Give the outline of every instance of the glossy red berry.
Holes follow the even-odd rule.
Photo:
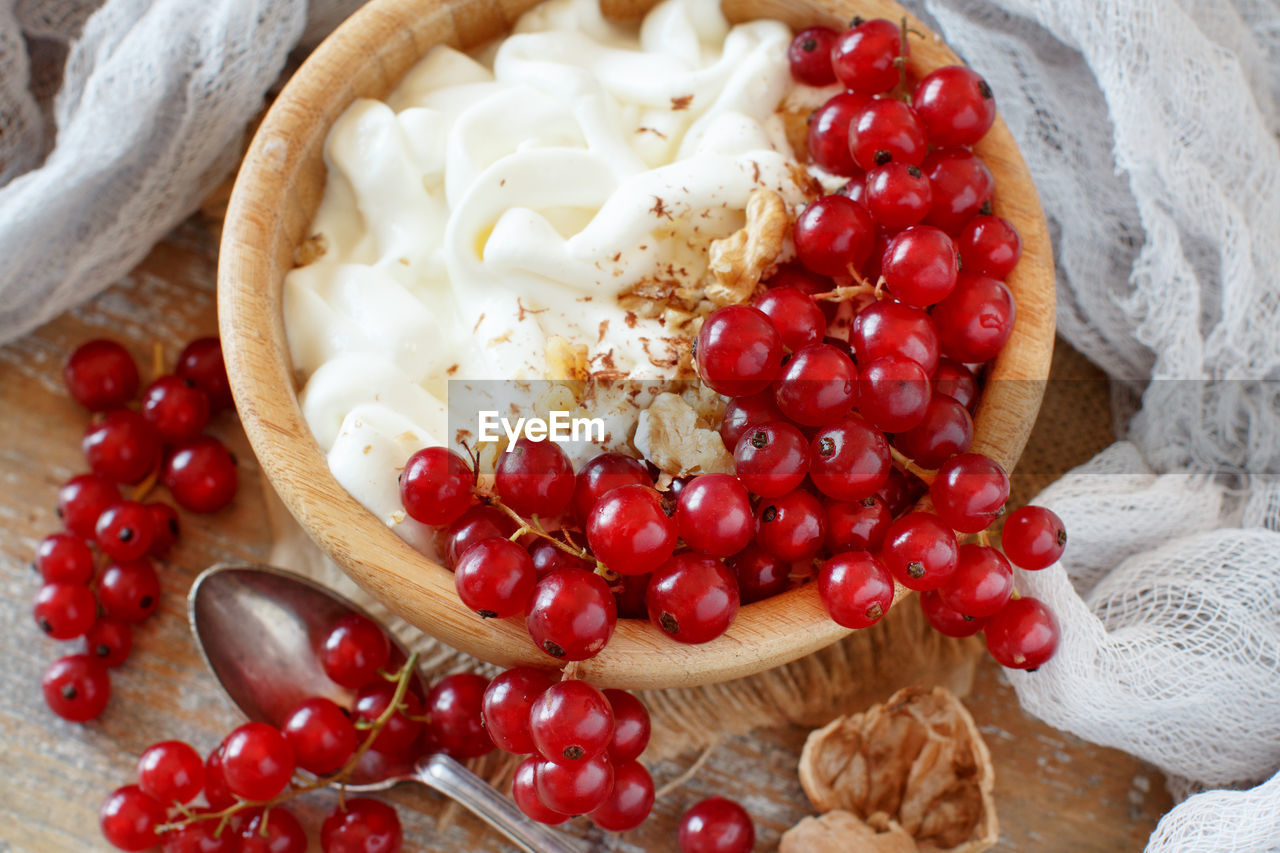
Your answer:
[[[573,496],[576,482],[572,465],[560,445],[549,441],[533,441],[522,437],[500,457],[495,476],[495,489],[506,505],[522,516],[528,518],[536,514],[542,518],[554,518],[566,510]]]
[[[702,800],[684,813],[678,831],[678,841],[681,853],[750,853],[755,847],[755,831],[749,815],[737,802],[717,796]]]
[[[618,453],[603,453],[594,457],[581,467],[576,476],[572,505],[574,517],[584,525],[597,501],[606,493],[617,487],[634,484],[652,487],[653,481],[644,462],[636,458]]]
[[[926,409],[923,420],[914,428],[893,435],[893,446],[924,469],[936,469],[952,456],[968,451],[973,438],[973,423],[968,411],[956,400],[939,392],[935,382],[934,392]]]
[[[923,129],[911,106],[895,99],[888,98],[872,100],[854,118],[849,129],[849,145],[854,162],[861,168],[868,171],[891,162],[919,165],[924,158],[927,146]]]
[[[220,832],[220,820],[211,819],[197,820],[179,828],[166,831],[161,836],[161,853],[240,853],[240,846],[235,827],[224,827]],[[196,816],[207,811],[203,809],[197,808],[192,811]]]
[[[233,730],[222,743],[221,760],[223,776],[231,793],[248,800],[259,801],[268,800],[282,792],[289,784],[296,766],[292,748],[282,732],[273,726],[258,722],[249,722]]]
[[[681,491],[674,516],[679,534],[692,549],[717,557],[725,557],[737,553],[749,544],[754,534],[754,521],[747,488],[733,475],[712,473],[695,477]]]
[[[96,540],[103,553],[114,561],[127,561],[140,559],[149,553],[154,539],[154,525],[152,512],[144,505],[134,501],[121,501],[105,510],[99,517],[95,527]]]
[[[939,361],[939,346],[937,330],[930,315],[919,309],[893,300],[880,300],[863,309],[854,317],[849,340],[859,365],[864,367],[877,358],[895,356],[909,359],[918,363],[927,374],[933,373]]]
[[[505,618],[518,615],[524,611],[537,578],[537,573],[529,553],[519,545],[507,539],[487,539],[470,547],[455,566],[455,588],[464,605],[484,618]]]
[[[1003,468],[983,454],[965,453],[951,458],[939,468],[936,478],[929,488],[937,516],[953,529],[965,533],[975,533],[986,529],[1003,510],[1009,494],[1009,479]]]
[[[401,502],[409,516],[422,523],[431,526],[445,526],[457,520],[475,501],[472,491],[474,475],[469,465],[460,455],[443,447],[428,447],[415,452],[407,461],[399,479],[399,489]]]
[[[529,728],[539,754],[548,760],[557,763],[577,763],[603,755],[610,743],[614,727],[613,711],[609,701],[600,690],[584,682],[576,680],[564,680],[551,685],[535,701],[530,710]]]
[[[99,421],[90,424],[82,441],[82,450],[92,471],[115,482],[129,484],[140,483],[155,467],[161,455],[160,437],[153,427],[139,414],[127,409],[117,409],[104,414]]]
[[[624,832],[639,826],[651,813],[655,797],[653,781],[648,771],[636,761],[615,764],[614,781],[610,795],[587,815],[597,827],[611,832]]]
[[[877,551],[885,539],[893,518],[885,500],[877,494],[853,502],[829,501],[824,502],[825,518],[825,548],[834,555],[848,551]]]
[[[37,548],[36,567],[45,583],[64,583],[86,585],[92,578],[94,567],[94,560],[92,552],[87,544],[77,536],[62,532],[52,534],[41,541]]]
[[[340,769],[353,755],[360,739],[353,723],[347,712],[330,699],[314,697],[304,701],[290,712],[283,722],[282,730],[293,751],[298,767],[316,775],[327,775]]]
[[[101,663],[89,655],[77,654],[60,658],[47,668],[42,678],[42,692],[47,705],[56,715],[73,722],[85,722],[99,716],[105,708],[110,697],[110,679],[107,668]]]
[[[401,699],[401,707],[390,716],[371,747],[384,755],[396,755],[409,749],[418,739],[422,731],[423,702],[414,691],[408,690]],[[380,678],[363,686],[357,691],[352,708],[352,715],[355,721],[371,724],[387,711],[394,697],[395,685]]]
[[[811,86],[822,87],[835,82],[835,74],[832,67],[831,52],[840,34],[827,27],[815,26],[801,31],[794,37],[788,49],[788,58],[792,76],[796,81]]]
[[[824,343],[814,343],[796,351],[785,366],[775,388],[775,395],[779,407],[789,419],[801,425],[816,426],[833,423],[849,413],[855,400],[857,370],[850,358],[837,347]]]
[[[142,622],[158,608],[161,589],[158,578],[151,562],[145,557],[138,560],[108,565],[98,583],[98,602],[107,617],[131,623]]]
[[[517,524],[510,516],[491,506],[474,506],[463,513],[445,532],[445,565],[452,569],[464,553],[473,545],[486,539],[495,538],[507,539],[517,530]]]
[[[165,468],[164,483],[180,506],[192,512],[205,513],[215,512],[230,503],[237,489],[238,477],[235,460],[219,440],[211,436],[200,436],[176,447]]]
[[[858,380],[858,394],[857,411],[874,427],[888,433],[903,432],[919,425],[924,419],[932,395],[928,374],[917,362],[898,356],[883,356],[872,361],[865,366]]]
[[[170,740],[157,743],[147,748],[140,756],[137,763],[138,786],[146,793],[165,805],[190,803],[203,789],[205,773],[204,760],[196,750],[183,741]]]
[[[881,562],[871,553],[864,551],[849,551],[834,556],[823,563],[819,572],[819,595],[826,611],[836,623],[848,628],[859,629],[875,624],[884,616],[893,602],[894,592],[893,578]]]
[[[750,427],[777,421],[785,421],[785,417],[777,405],[773,389],[767,389],[759,394],[731,399],[725,411],[719,430],[725,446],[731,451],[735,448],[743,433]]]
[[[212,412],[232,407],[233,402],[219,340],[215,337],[196,339],[186,346],[177,359],[175,372],[180,376],[191,380],[199,390],[203,391],[208,397]]]
[[[975,376],[965,365],[952,359],[944,357],[938,360],[938,365],[933,374],[933,388],[935,392],[951,397],[967,409],[971,414],[975,411],[978,398],[978,384]]]
[[[914,505],[918,499],[928,491],[928,487],[926,483],[914,475],[906,473],[896,467],[891,470],[889,478],[885,486],[877,493],[886,504],[890,512],[895,518],[901,515]]]
[[[928,179],[917,165],[891,161],[870,171],[866,174],[864,199],[869,211],[877,223],[883,228],[893,231],[919,224],[929,212],[932,201],[932,194]]]
[[[321,845],[323,853],[400,853],[403,843],[403,830],[396,811],[392,806],[370,798],[348,798],[326,817],[321,828]]]
[[[901,55],[908,56],[899,26],[888,20],[875,19],[857,24],[841,35],[832,51],[832,66],[837,79],[849,90],[869,94],[877,94],[893,88],[899,82],[899,71],[895,60]]]
[[[985,617],[990,616],[1002,609],[1009,600],[1013,589],[1013,571],[1006,558],[996,549],[986,546],[967,544],[959,547],[956,573],[939,591],[942,600],[948,607],[964,615],[972,617]]]
[[[179,517],[175,509],[167,504],[160,502],[150,502],[145,505],[151,517],[153,535],[151,545],[148,551],[149,556],[160,558],[165,556],[178,539],[181,530]]]
[[[1056,619],[1047,606],[1037,599],[1025,596],[1011,601],[1000,611],[987,619],[984,629],[988,651],[1004,667],[1029,670],[1037,669],[1051,658],[1057,649],[1060,637],[1060,629]]]
[[[586,530],[590,551],[610,569],[622,575],[637,575],[652,571],[668,559],[674,551],[678,535],[675,523],[668,515],[659,492],[647,486],[627,485],[608,492],[597,503],[588,522]]]
[[[946,636],[957,638],[972,636],[983,629],[986,621],[984,618],[968,617],[949,607],[943,601],[938,590],[931,590],[920,593],[921,608],[927,620],[933,628]]]
[[[736,474],[750,492],[765,497],[777,497],[794,489],[804,480],[810,466],[808,442],[796,427],[786,422],[774,422],[751,427],[740,438],[734,451]]]
[[[929,179],[933,200],[929,214],[924,223],[940,228],[950,234],[957,234],[969,220],[978,215],[991,200],[995,184],[991,172],[977,156],[965,148],[940,148],[928,154],[921,165],[922,170]]]
[[[132,649],[132,630],[127,622],[116,619],[102,617],[97,619],[85,635],[85,654],[89,655],[108,668],[117,667],[126,661]]]
[[[963,267],[971,272],[1002,280],[1012,272],[1021,256],[1021,242],[1018,231],[1004,218],[988,215],[980,215],[969,220],[956,238],[956,246],[962,260]]]
[[[1003,283],[989,277],[973,274],[962,270],[953,293],[934,307],[933,316],[937,327],[941,351],[955,360],[968,363],[984,362],[996,357],[1012,334],[1016,313],[1013,296]]]
[[[489,679],[475,673],[458,673],[446,677],[437,682],[428,693],[425,704],[425,712],[431,721],[430,731],[443,750],[453,757],[463,760],[484,755],[494,750],[494,743],[484,728],[482,714],[484,696],[489,684]]]
[[[956,65],[935,69],[919,81],[913,96],[912,103],[928,135],[930,142],[936,146],[971,145],[980,140],[993,124],[996,116],[996,108],[993,93],[984,79],[969,68]]]
[[[57,513],[70,532],[81,539],[92,540],[96,537],[96,523],[102,512],[122,499],[118,486],[107,478],[94,474],[83,474],[72,478],[59,489]]]
[[[220,810],[229,806],[236,802],[235,796],[228,788],[222,764],[222,744],[218,744],[207,757],[205,763],[205,774],[204,795],[206,802],[210,808]]]
[[[612,790],[614,782],[614,768],[605,755],[601,754],[593,758],[561,764],[545,760],[539,760],[535,767],[535,790],[539,800],[551,811],[567,815],[587,814],[604,802]]]
[[[360,614],[350,614],[339,619],[326,635],[321,646],[320,657],[321,664],[329,678],[339,685],[355,690],[378,678],[379,670],[387,664],[390,656],[390,642],[384,630],[372,620]]]
[[[608,584],[598,574],[578,568],[553,570],[538,580],[529,597],[526,626],[535,645],[552,657],[565,661],[587,660],[603,650],[613,633],[617,619],[616,602]]]
[[[883,434],[855,414],[816,431],[810,443],[810,477],[817,488],[826,496],[843,501],[856,501],[873,495],[886,483],[891,466],[889,447]]]
[[[569,816],[555,811],[543,804],[536,790],[536,767],[545,760],[537,756],[530,756],[520,763],[514,772],[512,787],[512,798],[523,814],[537,822],[549,825],[558,825],[568,820]]]
[[[955,288],[959,266],[959,259],[951,239],[945,232],[930,226],[918,225],[906,229],[893,237],[889,242],[883,257],[882,275],[889,290],[898,300],[913,306],[923,308],[935,304],[948,296]]]
[[[91,411],[104,411],[122,406],[136,396],[139,385],[139,373],[132,356],[119,344],[111,340],[100,339],[90,341],[78,347],[71,355],[64,369],[64,379],[70,395],[78,403]]]
[[[535,701],[552,685],[558,682],[558,673],[527,667],[516,667],[502,673],[493,679],[486,688],[482,702],[482,717],[485,728],[497,748],[513,754],[532,754],[537,748],[530,731],[530,711]]]
[[[753,544],[726,560],[726,565],[734,574],[737,580],[740,602],[743,606],[785,592],[791,585],[791,562],[775,556],[757,545]]]
[[[570,569],[594,571],[594,562],[567,552],[550,540],[539,537],[527,548],[539,580],[550,572],[562,569]],[[557,541],[564,541],[562,537],[557,537]]]
[[[1020,568],[1028,570],[1038,570],[1046,568],[1059,560],[1064,552],[1067,540],[1065,527],[1061,519],[1049,509],[1038,506],[1025,506],[1010,514],[1002,530],[1001,544],[1008,559]]]
[[[602,692],[610,704],[614,717],[613,733],[607,748],[607,753],[610,760],[616,766],[636,759],[641,755],[648,744],[651,732],[651,719],[643,703],[631,693],[618,689],[607,689]]]
[[[875,231],[874,221],[864,205],[845,196],[836,194],[824,196],[809,204],[795,221],[793,234],[797,256],[801,263],[811,271],[830,277],[847,276],[859,269],[867,259],[874,245]]]
[[[36,596],[33,611],[34,619],[42,631],[53,639],[68,640],[84,635],[91,627],[97,617],[97,604],[93,592],[86,586],[78,584],[50,583],[42,586]]]
[[[207,395],[196,387],[193,380],[167,374],[155,380],[143,392],[140,411],[143,417],[155,430],[163,440],[171,442],[193,438],[199,435],[209,421],[210,409]]]
[[[237,837],[238,853],[306,853],[308,843],[305,831],[296,817],[282,806],[276,806],[267,811],[256,811],[249,816]]]
[[[781,559],[792,562],[803,561],[815,556],[821,548],[825,533],[825,513],[818,498],[806,489],[797,489],[779,497],[762,499],[756,507],[756,541],[759,546]]]
[[[754,298],[751,304],[767,316],[778,330],[785,349],[795,352],[808,345],[821,342],[826,334],[827,322],[822,310],[811,296],[795,287],[784,286],[767,289]]]
[[[651,622],[669,636],[681,642],[693,644],[705,643],[724,633],[735,617],[739,606],[739,595],[735,578],[721,562],[713,558],[687,551],[673,557],[654,572],[646,594],[646,604]]]
[[[112,846],[125,851],[143,851],[153,849],[161,840],[154,830],[167,821],[165,806],[145,793],[136,785],[129,785],[117,789],[106,799],[99,813],[100,828],[104,837]]]
[[[848,130],[853,119],[871,100],[870,95],[847,92],[842,92],[832,97],[815,111],[810,120],[807,137],[807,146],[811,162],[830,173],[856,179],[861,177],[863,171],[854,161],[849,146]]]
[[[776,327],[763,312],[750,306],[732,305],[714,310],[706,318],[695,342],[695,355],[699,375],[703,382],[717,392],[732,397],[748,396],[764,390],[777,378],[784,353],[782,340]]]
[[[879,557],[897,581],[914,590],[927,590],[936,589],[946,583],[955,572],[958,560],[958,545],[953,531],[932,514],[918,511],[909,513],[896,521],[891,526]]]

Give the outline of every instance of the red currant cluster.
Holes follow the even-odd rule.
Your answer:
[[[237,488],[235,460],[217,438],[201,434],[212,413],[231,406],[231,396],[217,338],[195,340],[181,352],[175,373],[161,376],[144,389],[139,411],[125,407],[139,394],[139,371],[131,355],[116,342],[94,339],[71,354],[63,375],[72,398],[95,414],[81,445],[91,472],[74,477],[59,489],[57,512],[67,530],[50,535],[39,544],[35,564],[43,583],[35,599],[34,617],[41,630],[58,641],[85,637],[85,652],[61,658],[46,670],[42,691],[51,710],[68,720],[83,722],[100,715],[110,696],[109,668],[123,664],[132,649],[131,625],[147,619],[158,607],[160,586],[152,559],[164,557],[180,533],[178,513],[165,502],[141,502],[158,479],[162,479],[177,505],[194,512],[212,512],[229,503]],[[103,557],[104,567],[98,573],[92,543]],[[132,500],[122,496],[120,485],[134,486]]]

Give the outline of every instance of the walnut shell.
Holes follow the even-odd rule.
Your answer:
[[[913,838],[896,823],[889,822],[884,830],[878,830],[849,812],[837,809],[817,817],[806,817],[784,834],[780,840],[779,853],[846,853],[851,850],[863,853],[916,853],[918,848]]]
[[[884,703],[858,714],[841,717],[809,735],[800,760],[799,777],[806,794],[819,811],[843,810],[875,826],[887,815],[915,839],[918,850],[933,853],[976,853],[992,846],[999,835],[993,797],[994,767],[988,750],[969,712],[952,693],[938,686],[929,691],[912,686],[899,691]]]

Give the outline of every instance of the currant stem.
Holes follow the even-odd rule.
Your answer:
[[[916,476],[927,484],[932,485],[937,475],[937,471],[922,468],[895,448],[890,447],[890,453],[893,460],[903,470]]]
[[[586,549],[572,546],[558,539],[545,531],[535,516],[532,524],[507,506],[495,495],[477,489],[476,494],[487,500],[490,505],[496,508],[517,522],[519,526],[516,532],[509,538],[512,542],[527,533],[531,533],[550,542],[559,549],[577,558],[587,560],[593,560],[592,556]]]
[[[813,295],[813,300],[839,303],[850,300],[870,293],[879,299],[881,295],[880,284],[874,285],[861,280],[858,284],[834,288],[829,291]],[[855,274],[855,279],[860,278]]]

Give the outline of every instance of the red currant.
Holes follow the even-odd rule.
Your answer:
[[[411,455],[399,477],[399,489],[401,502],[409,516],[422,523],[431,526],[443,526],[455,522],[474,502],[472,491],[475,476],[466,461],[456,453],[443,447],[426,447]]]
[[[646,593],[646,605],[652,623],[674,639],[691,644],[705,643],[723,634],[735,617],[739,606],[739,598],[736,580],[726,567],[716,559],[687,551],[673,557],[654,572]]]
[[[1021,242],[1018,232],[1007,220],[997,216],[981,215],[970,219],[956,238],[956,243],[964,268],[974,273],[1002,280],[1012,272],[1021,255]]]
[[[978,397],[978,384],[975,376],[965,365],[950,358],[943,357],[938,360],[938,365],[933,375],[933,387],[935,392],[951,397],[965,407],[971,414],[975,410]]]
[[[36,623],[46,635],[58,640],[70,640],[83,635],[90,629],[97,617],[97,604],[93,592],[86,586],[78,584],[50,583],[42,586],[36,595],[33,613]]]
[[[1026,506],[1012,512],[1003,526],[1001,543],[1007,558],[1020,568],[1028,570],[1041,570],[1057,562],[1061,557],[1065,549],[1067,538],[1065,527],[1061,519],[1049,509],[1037,506]]]
[[[166,831],[161,836],[161,849],[163,853],[240,853],[240,845],[234,827],[220,827],[220,820],[211,818],[196,820],[179,828]],[[207,812],[202,809],[194,809],[192,815],[200,815]]]
[[[807,146],[811,161],[827,172],[856,179],[862,175],[862,171],[854,161],[849,146],[849,128],[853,119],[871,100],[869,95],[845,92],[834,96],[815,111],[810,120],[807,138]]]
[[[937,146],[960,145],[971,145],[979,141],[993,124],[996,116],[995,101],[990,87],[980,75],[965,66],[946,66],[933,71],[920,80],[914,93],[912,103],[932,143]]]
[[[528,551],[539,579],[554,571],[567,569],[594,571],[594,562],[588,560],[567,552],[548,539],[539,538],[529,546]],[[557,539],[563,543],[563,538]]]
[[[840,34],[828,27],[816,26],[803,30],[796,35],[788,48],[788,57],[792,76],[796,81],[811,86],[822,87],[835,82],[835,73],[832,67],[831,52]]]
[[[176,541],[180,534],[180,522],[177,512],[170,505],[160,502],[150,502],[145,505],[151,517],[153,536],[148,555],[159,558],[165,556]]]
[[[946,636],[957,638],[969,637],[983,630],[986,620],[963,615],[949,607],[943,601],[938,590],[930,590],[921,593],[920,598],[922,610],[927,620],[934,629]]]
[[[637,575],[651,571],[668,559],[674,550],[678,536],[675,523],[668,515],[658,492],[650,487],[639,485],[626,485],[608,492],[597,503],[588,522],[586,533],[592,553],[611,570],[621,575]]]
[[[827,550],[834,554],[850,551],[874,551],[879,549],[893,520],[887,502],[877,494],[854,502],[826,501],[824,505],[826,534],[824,543]]]
[[[898,582],[914,590],[927,590],[936,589],[946,583],[955,572],[958,560],[958,545],[953,531],[932,514],[923,512],[912,512],[892,523],[879,557]]]
[[[401,700],[401,707],[392,713],[374,741],[372,748],[385,755],[395,755],[411,748],[421,733],[423,725],[419,720],[423,715],[423,702],[411,689],[405,693]],[[396,689],[395,685],[383,679],[365,685],[357,691],[353,706],[353,719],[371,725],[389,708]]]
[[[958,361],[969,363],[989,361],[998,354],[1012,334],[1016,311],[1012,294],[1003,283],[988,277],[961,271],[954,291],[934,307],[933,313],[942,352]]]
[[[929,182],[918,165],[892,161],[868,171],[865,183],[865,202],[872,216],[881,227],[894,231],[918,224],[929,212],[933,200]]]
[[[329,678],[339,685],[355,690],[378,678],[379,670],[387,664],[390,656],[390,642],[385,632],[377,623],[360,614],[350,614],[339,619],[324,638],[320,653],[321,664]]]
[[[85,722],[99,716],[105,708],[110,697],[110,679],[107,668],[95,659],[85,654],[77,654],[60,658],[47,668],[42,678],[42,690],[46,703],[53,712],[64,719],[74,722]]]
[[[160,457],[161,449],[160,437],[153,427],[139,414],[127,409],[118,409],[106,413],[99,421],[90,424],[82,442],[82,450],[89,465],[93,472],[116,482],[130,484],[139,483],[154,469]]]
[[[877,494],[885,501],[891,515],[896,518],[912,506],[924,494],[929,490],[927,484],[914,475],[906,473],[896,467],[891,470],[887,483]]]
[[[855,629],[865,628],[878,622],[888,610],[894,599],[894,580],[882,563],[871,553],[864,551],[849,551],[832,557],[822,564],[819,574],[819,594],[825,609],[834,621],[844,627]]]
[[[826,334],[827,324],[824,313],[811,296],[794,287],[774,287],[762,292],[752,300],[751,304],[767,316],[778,330],[784,347],[795,353],[806,345],[820,343]]]
[[[780,497],[761,500],[756,508],[756,542],[765,550],[784,560],[795,562],[806,560],[816,555],[821,548],[825,533],[825,514],[819,499],[806,489],[797,489]]]
[[[836,194],[824,196],[809,204],[795,221],[793,234],[797,256],[801,263],[811,271],[830,277],[847,276],[860,268],[867,259],[874,245],[875,229],[874,221],[864,205],[845,196]]]
[[[810,444],[810,476],[815,486],[825,495],[842,501],[857,501],[875,494],[887,480],[891,466],[889,448],[883,433],[873,428],[860,417],[850,416],[815,432]]]
[[[939,591],[942,600],[948,607],[964,615],[972,617],[989,617],[1005,606],[1013,591],[1013,571],[1006,558],[996,549],[986,546],[967,544],[959,547],[956,573]]]
[[[286,809],[280,806],[275,806],[268,811],[253,811],[238,834],[238,853],[306,853],[308,843],[305,831],[296,817]]]
[[[102,512],[122,499],[118,486],[113,482],[96,474],[83,474],[72,478],[59,489],[57,513],[70,532],[79,538],[91,540],[96,537],[96,523]]]
[[[951,458],[939,468],[936,478],[929,488],[937,516],[955,530],[967,533],[975,533],[986,529],[1002,511],[1009,494],[1009,481],[1007,475],[999,465],[984,455],[975,453],[965,453]]]
[[[888,433],[904,432],[923,422],[932,395],[928,375],[918,362],[898,356],[884,356],[873,360],[865,366],[858,380],[858,411],[873,426]]]
[[[166,821],[166,811],[164,805],[145,793],[136,784],[119,788],[108,797],[101,808],[99,817],[101,830],[105,839],[116,848],[126,851],[143,851],[152,849],[161,840],[155,830]]]
[[[131,623],[141,622],[154,613],[158,606],[161,591],[159,581],[153,566],[147,558],[109,565],[102,574],[98,586],[98,601],[106,616]]]
[[[936,469],[952,456],[966,452],[973,440],[973,423],[968,411],[956,400],[939,392],[935,383],[934,392],[925,411],[924,419],[914,428],[896,434],[893,438],[894,447],[925,469]]]
[[[425,710],[431,721],[431,731],[443,751],[460,760],[482,756],[494,750],[494,743],[485,729],[482,717],[484,695],[489,685],[489,679],[475,673],[458,673],[443,678],[432,687],[427,696]]]
[[[876,359],[887,356],[898,356],[917,362],[928,375],[934,371],[939,360],[938,334],[930,315],[921,310],[893,300],[881,300],[865,308],[856,315],[850,330],[850,342],[859,365],[866,366]]]
[[[695,355],[699,375],[704,383],[717,392],[730,397],[748,396],[764,390],[777,378],[784,352],[782,340],[777,329],[769,318],[757,308],[744,305],[731,305],[715,310],[705,318],[695,343]]]
[[[774,422],[751,427],[739,439],[734,452],[736,474],[751,493],[767,497],[777,497],[794,489],[805,479],[810,467],[808,442],[796,427],[786,422]]]
[[[233,401],[220,345],[219,339],[215,337],[196,339],[186,346],[178,358],[175,371],[180,376],[191,380],[197,388],[207,395],[212,412],[232,407]]]
[[[500,457],[495,476],[495,490],[509,508],[524,517],[531,517],[536,514],[544,518],[555,518],[567,509],[574,493],[576,480],[571,462],[558,444],[548,441],[533,441],[522,437]]]
[[[222,743],[206,757],[205,769],[204,797],[210,808],[217,810],[225,809],[236,802],[235,796],[228,787],[223,768],[222,759]]]
[[[1061,631],[1052,612],[1040,600],[1030,597],[1022,597],[1008,602],[1004,608],[986,620],[984,628],[988,650],[998,663],[1009,668],[1029,670],[1037,669],[1051,658],[1057,649]]]
[[[894,98],[872,100],[853,119],[849,129],[849,145],[854,162],[865,171],[892,162],[919,165],[924,158],[927,146],[923,128],[911,107]]]
[[[790,587],[790,575],[791,563],[773,555],[757,545],[753,544],[726,560],[726,565],[736,576],[741,604],[746,605],[781,593]]]
[[[591,759],[604,754],[613,735],[614,721],[612,706],[602,692],[587,683],[576,680],[566,680],[555,683],[545,690],[531,706],[529,728],[540,755],[550,761],[558,763],[575,763]]]
[[[678,841],[681,853],[750,853],[755,847],[755,832],[750,816],[739,804],[731,800],[718,796],[705,799],[694,805],[683,814],[678,833]]]
[[[324,853],[400,853],[403,843],[403,831],[396,810],[390,805],[368,798],[348,798],[326,817],[321,828],[321,846]]]
[[[189,803],[203,790],[205,773],[204,760],[188,743],[172,740],[157,743],[147,748],[140,756],[137,763],[138,786],[162,804]]]
[[[563,764],[542,760],[535,765],[535,791],[539,800],[551,811],[566,815],[586,814],[603,804],[612,790],[614,782],[614,769],[604,754],[592,758]]]
[[[889,289],[897,299],[910,305],[922,308],[935,304],[948,296],[955,288],[959,266],[959,258],[950,237],[939,229],[929,226],[917,225],[900,232],[889,241],[882,263],[882,275]]]
[[[85,635],[85,653],[93,657],[106,667],[111,668],[119,666],[125,662],[132,650],[132,631],[128,623],[120,620],[102,617],[97,619]]]
[[[653,482],[646,466],[641,460],[618,453],[603,453],[594,457],[585,464],[577,474],[572,502],[574,516],[581,524],[585,524],[598,500],[606,493],[617,487],[634,484],[652,486]]]
[[[808,426],[817,426],[832,423],[848,414],[854,404],[857,370],[851,359],[839,349],[826,343],[814,343],[796,351],[785,366],[775,388],[778,406],[791,421]]]
[[[636,761],[615,764],[614,781],[611,792],[605,800],[587,815],[598,828],[613,832],[624,832],[639,826],[651,813],[655,797],[653,781],[647,770]]]
[[[230,792],[247,800],[260,801],[269,800],[282,792],[289,784],[296,766],[294,755],[289,742],[281,731],[273,726],[258,722],[249,722],[233,730],[223,742],[221,749],[222,772]]]
[[[111,340],[100,339],[87,342],[76,349],[69,358],[64,370],[64,379],[71,397],[79,404],[92,411],[105,411],[122,406],[136,396],[139,385],[139,373],[132,356],[119,344]]]
[[[507,539],[518,529],[516,522],[503,512],[491,506],[476,506],[467,510],[446,530],[444,538],[445,542],[444,553],[446,565],[452,568],[471,546],[486,539],[496,538]]]
[[[200,436],[176,447],[165,468],[164,483],[180,506],[190,511],[201,513],[212,513],[226,506],[234,497],[238,483],[238,478],[235,460],[219,440],[211,436]]]
[[[36,567],[45,583],[64,583],[86,585],[92,578],[94,567],[94,560],[92,552],[86,543],[78,537],[67,533],[55,533],[42,540],[37,549]]]
[[[594,656],[604,649],[613,633],[617,619],[616,603],[608,584],[594,572],[571,568],[555,570],[538,580],[528,600],[527,628],[536,646],[553,657],[567,661],[585,660]]]
[[[964,148],[940,148],[928,154],[922,164],[922,170],[930,180],[933,202],[925,223],[938,227],[950,234],[957,234],[970,219],[979,214],[990,201],[994,190],[994,179],[988,168],[976,155]]]
[[[95,529],[97,543],[107,557],[117,561],[127,561],[140,559],[150,551],[154,537],[153,517],[151,511],[143,504],[133,501],[122,501],[106,509],[99,517]]]
[[[674,518],[680,535],[692,549],[717,557],[725,557],[738,552],[749,544],[754,534],[754,522],[747,488],[733,475],[712,473],[695,477],[680,493]]]
[[[558,825],[568,820],[569,816],[555,811],[543,804],[536,790],[536,767],[544,760],[536,756],[530,756],[520,763],[514,773],[512,787],[512,797],[521,812],[535,821],[549,825]]]
[[[333,773],[345,765],[355,752],[359,739],[354,724],[346,711],[331,700],[319,696],[301,702],[285,719],[282,730],[292,749],[299,767],[313,774],[322,775]]]
[[[171,442],[193,438],[199,435],[209,421],[210,409],[207,395],[196,387],[192,380],[173,375],[167,375],[159,378],[146,387],[142,395],[141,414],[148,421],[163,440]]]
[[[643,752],[649,742],[651,731],[651,720],[646,708],[640,700],[627,691],[618,689],[607,689],[602,692],[608,700],[614,716],[613,732],[607,750],[608,757],[615,766],[637,759]]]
[[[731,449],[735,448],[743,433],[750,427],[775,421],[785,421],[785,417],[777,405],[773,389],[768,389],[755,395],[731,399],[726,408],[720,427],[720,433],[725,447]]]
[[[495,538],[480,542],[468,549],[455,566],[455,587],[463,604],[484,618],[505,618],[518,615],[524,611],[537,578],[532,559],[526,550],[514,542]]]
[[[875,94],[887,91],[898,83],[899,75],[897,60],[900,55],[907,57],[906,44],[897,25],[886,19],[874,19],[859,23],[842,34],[834,46],[831,59],[835,75],[846,88],[855,92]]]
[[[482,719],[486,730],[497,747],[511,754],[531,754],[537,749],[530,731],[530,711],[535,701],[559,679],[557,673],[526,667],[517,667],[502,673],[491,681],[485,691],[482,703]]]

